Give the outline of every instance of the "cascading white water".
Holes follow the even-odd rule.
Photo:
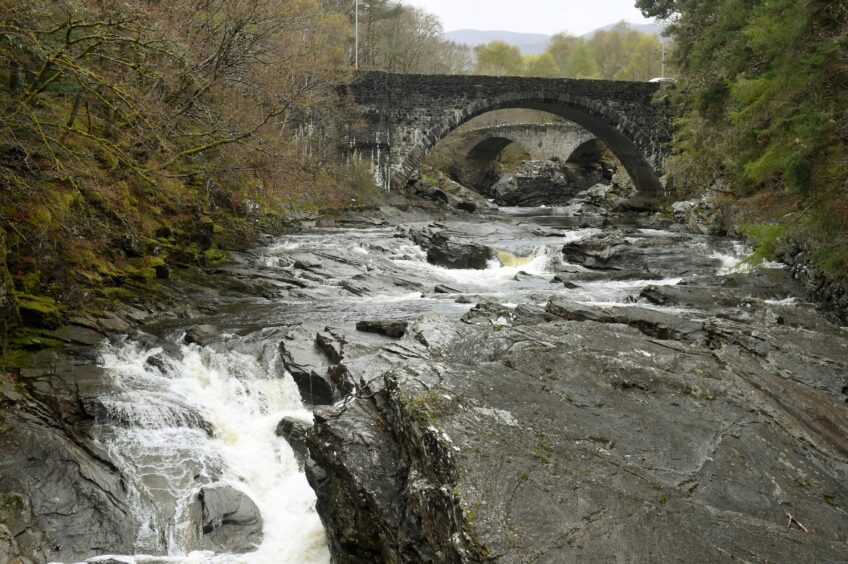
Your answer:
[[[123,559],[128,562],[245,563],[329,563],[323,527],[315,510],[315,497],[288,444],[274,434],[277,423],[286,415],[309,420],[312,414],[304,408],[295,383],[288,373],[278,377],[275,358],[261,359],[222,346],[220,351],[194,344],[180,346],[181,358],[168,357],[156,367],[146,361],[153,355],[162,356],[162,350],[129,343],[104,348],[101,362],[114,379],[116,394],[101,400],[108,414],[101,441],[135,488],[136,514],[144,520],[136,545],[138,553],[157,552],[166,548],[170,558],[137,556]],[[245,493],[257,505],[263,520],[263,540],[257,551],[242,555],[190,551],[195,540],[186,509],[202,486],[226,485]],[[209,437],[203,425],[208,425],[212,433]]]

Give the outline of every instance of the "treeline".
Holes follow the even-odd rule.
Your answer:
[[[360,33],[359,56],[360,68],[406,73],[439,74],[462,74],[470,72],[473,65],[472,50],[467,46],[444,39],[442,35],[444,30],[438,17],[421,9],[406,5],[397,0],[360,0]],[[334,9],[347,14],[352,22],[354,15],[354,0],[333,0]]]
[[[474,74],[503,75],[644,81],[661,75],[663,48],[660,38],[653,34],[645,34],[631,29],[623,22],[610,29],[596,32],[590,40],[560,32],[554,36],[542,55],[523,55],[519,48],[497,41],[475,47],[476,63]]]
[[[674,58],[679,71],[678,102],[681,118],[674,144],[678,155],[671,163],[678,191],[696,193],[711,188],[740,204],[747,230],[763,256],[773,255],[790,241],[803,242],[812,252],[819,266],[831,275],[848,276],[848,49],[848,3],[829,0],[764,0],[703,2],[696,0],[639,0],[637,4],[646,16],[670,19],[672,36],[679,47]]]

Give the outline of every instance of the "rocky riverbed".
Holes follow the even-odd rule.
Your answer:
[[[269,239],[253,251],[234,254],[229,265],[169,281],[170,304],[161,308],[135,308],[131,322],[110,327],[83,320],[64,330],[66,349],[38,354],[30,365],[5,376],[0,407],[0,509],[0,560],[74,562],[108,555],[120,562],[419,562],[717,561],[838,562],[848,553],[848,334],[781,268],[750,268],[739,261],[747,251],[739,241],[690,231],[661,215],[619,213],[603,188],[596,188],[562,208],[489,209],[477,201],[474,213],[387,207],[304,224],[298,233]]]

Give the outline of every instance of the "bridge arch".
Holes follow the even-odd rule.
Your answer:
[[[529,93],[504,93],[499,97],[475,100],[457,112],[452,113],[425,132],[400,161],[392,166],[390,181],[392,187],[402,187],[417,171],[423,159],[435,145],[453,131],[471,119],[488,112],[501,109],[533,109],[552,113],[582,126],[608,147],[624,166],[639,191],[644,194],[653,195],[660,193],[662,186],[650,155],[643,154],[638,145],[649,146],[651,141],[641,130],[638,124],[610,108],[588,98],[567,94]]]
[[[464,157],[468,159],[479,161],[492,161],[496,160],[503,150],[512,144],[516,144],[532,155],[532,153],[522,142],[506,137],[499,137],[486,137],[479,141],[468,149]],[[461,158],[464,155],[456,155]]]
[[[655,196],[661,189],[659,178],[663,172],[663,162],[671,136],[671,108],[667,102],[655,103],[651,99],[661,86],[657,83],[497,76],[411,75],[371,71],[357,73],[349,91],[363,118],[349,125],[348,150],[360,158],[370,158],[374,164],[375,178],[384,187],[403,187],[416,172],[425,155],[449,133],[476,116],[495,110],[524,108],[552,113],[583,127],[606,144],[622,163],[644,196]]]
[[[572,150],[570,154],[566,157],[566,162],[581,165],[593,165],[602,161],[608,150],[607,145],[597,138],[593,138],[585,141]]]

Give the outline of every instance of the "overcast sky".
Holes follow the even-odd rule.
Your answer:
[[[605,25],[623,20],[633,23],[643,23],[648,22],[634,6],[636,0],[403,0],[408,4],[415,5],[439,16],[446,32],[460,29],[497,30],[551,34],[564,31],[580,35]]]

